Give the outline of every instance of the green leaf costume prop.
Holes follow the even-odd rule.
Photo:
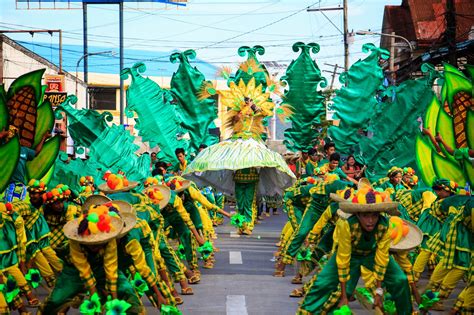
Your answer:
[[[370,117],[377,104],[375,94],[382,83],[383,77],[383,71],[379,64],[379,59],[389,59],[389,53],[384,49],[378,48],[371,44],[364,44],[362,50],[370,55],[363,60],[359,60],[351,66],[347,72],[342,74],[339,79],[345,85],[340,90],[336,91],[336,96],[333,100],[334,104],[333,108],[336,112],[334,119],[340,121],[338,126],[332,126],[328,129],[328,133],[336,145],[338,151],[345,154],[351,153],[352,148],[357,144],[360,138],[359,129],[365,129]]]
[[[78,99],[74,96],[69,96],[64,103],[59,106],[57,110],[58,115],[62,112],[66,113],[71,124],[68,127],[71,135],[76,143],[80,143],[89,147],[89,158],[88,163],[92,163],[98,165],[103,171],[109,170],[116,174],[120,170],[127,174],[127,178],[131,180],[140,181],[144,180],[148,175],[149,171],[150,159],[149,155],[141,155],[139,158],[135,153],[139,148],[134,142],[134,137],[126,130],[122,127],[114,124],[110,126],[105,123],[112,117],[110,113],[99,114],[92,110],[77,110],[72,106]],[[78,169],[72,170],[68,170],[79,176],[84,176],[84,170]]]
[[[204,76],[197,68],[190,65],[189,59],[194,59],[196,55],[195,50],[187,50],[182,53],[175,53],[170,56],[170,60],[173,64],[179,61],[179,66],[177,70],[173,75],[171,81],[171,91],[178,103],[176,109],[182,127],[189,133],[190,139],[188,153],[197,153],[200,144],[204,143],[208,145],[214,144],[216,142],[208,142],[208,132],[210,125],[217,116],[217,106],[215,100],[205,96],[215,94],[215,90],[210,81],[206,81]],[[202,88],[207,89],[206,93],[201,93]]]
[[[424,64],[421,69],[427,74],[422,78],[414,80],[407,80],[394,87],[390,87],[386,90],[391,95],[373,109],[368,108],[365,110],[373,112],[368,125],[367,136],[361,136],[359,143],[355,148],[355,155],[356,159],[367,166],[366,175],[373,179],[384,177],[387,169],[395,165],[415,165],[416,137],[419,133],[420,118],[424,115],[434,95],[432,88],[433,81],[439,76],[432,65]]]
[[[289,119],[293,125],[284,132],[285,138],[284,143],[289,150],[294,152],[304,150],[313,145],[315,130],[312,128],[321,121],[319,117],[325,113],[324,98],[321,93],[321,91],[317,91],[318,87],[324,88],[327,84],[326,79],[322,77],[321,72],[317,64],[311,57],[311,52],[315,54],[319,52],[320,48],[319,44],[313,43],[306,44],[298,42],[292,45],[293,52],[301,51],[297,59],[292,61],[286,71],[285,75],[281,77],[281,81],[286,82],[287,86],[283,98],[283,102],[291,104],[294,110],[293,114]]]
[[[167,90],[161,89],[159,85],[150,79],[142,76],[141,73],[145,72],[146,68],[145,63],[135,63],[133,67],[123,69],[121,73],[122,78],[127,79],[130,75],[131,79],[130,87],[127,90],[127,102],[126,113],[128,117],[133,117],[134,111],[137,115],[135,128],[139,130],[138,135],[142,137],[143,141],[148,141],[151,147],[159,146],[161,150],[158,154],[158,158],[164,158],[170,161],[176,161],[174,150],[179,147],[187,149],[187,141],[177,138],[186,132],[179,127],[181,122],[173,105],[175,101],[173,95]]]

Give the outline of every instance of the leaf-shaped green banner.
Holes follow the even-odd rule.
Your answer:
[[[284,142],[287,148],[292,151],[297,151],[304,150],[313,145],[312,141],[316,138],[313,126],[320,122],[320,116],[325,113],[324,98],[318,88],[326,86],[326,79],[322,77],[321,72],[317,64],[311,57],[310,52],[319,52],[319,45],[314,43],[306,44],[298,42],[293,45],[293,49],[296,53],[300,48],[301,52],[297,59],[292,61],[281,80],[287,82],[287,87],[283,99],[285,104],[289,104],[293,109],[294,112],[290,119],[292,125],[290,129],[285,130],[285,138]]]
[[[201,100],[199,97],[200,90],[205,82],[205,76],[195,67],[191,67],[187,56],[194,57],[191,49],[180,54],[180,63],[178,69],[173,75],[171,81],[171,91],[178,101],[177,112],[181,121],[181,125],[186,129],[190,136],[190,140],[188,153],[197,152],[200,144],[203,143],[208,133],[209,126],[217,116],[217,107],[214,99],[208,98]]]
[[[336,120],[340,120],[339,126],[331,126],[327,131],[336,144],[338,151],[346,154],[351,153],[353,146],[357,144],[360,138],[359,129],[366,128],[367,123],[377,104],[376,93],[381,85],[383,78],[383,71],[379,64],[379,59],[384,56],[386,52],[379,49],[373,45],[365,44],[362,49],[366,52],[371,51],[370,55],[363,60],[359,60],[351,66],[345,76],[345,86],[336,92],[336,96],[333,100],[334,103],[333,108],[336,112],[334,118]]]
[[[143,141],[148,141],[151,147],[159,146],[161,150],[160,152],[168,161],[176,161],[174,150],[179,147],[187,148],[187,143],[183,140],[179,140],[178,136],[183,134],[183,130],[179,126],[180,122],[178,118],[174,106],[170,103],[173,101],[173,97],[168,91],[162,90],[158,84],[148,78],[144,78],[140,73],[144,72],[147,69],[143,63],[137,63],[133,67],[122,70],[122,77],[127,78],[130,74],[132,81],[127,91],[127,105],[126,110],[130,113],[135,112],[137,116],[135,128],[139,130],[138,134],[142,137]]]

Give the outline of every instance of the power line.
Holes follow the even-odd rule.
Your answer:
[[[203,47],[197,48],[199,49],[203,49],[211,47],[233,39],[241,37],[245,35],[249,34],[275,24],[287,19],[302,12],[307,10],[310,6],[314,5],[319,2],[315,2],[315,3],[309,6],[299,10],[291,14],[281,18],[277,20],[262,26],[235,36],[225,39]]]

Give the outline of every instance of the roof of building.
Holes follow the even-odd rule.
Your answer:
[[[0,34],[0,42],[4,42],[10,46],[26,55],[47,67],[52,69],[58,73],[61,72],[58,65],[45,58],[33,50],[29,49],[23,45],[5,35]],[[82,85],[85,85],[85,83],[74,75],[70,73],[70,69],[66,69],[63,67],[62,71],[65,76],[77,82]]]
[[[403,0],[401,6],[385,5],[384,17],[382,25],[382,32],[387,33],[393,32],[406,38],[411,41],[416,41],[419,47],[427,46],[430,47],[437,43],[442,44],[442,37],[446,30],[445,13],[446,15],[446,0]],[[454,0],[455,4],[457,25],[456,30],[456,41],[458,42],[467,40],[473,24],[474,1],[470,0]],[[391,38],[382,38],[381,46],[386,48]]]

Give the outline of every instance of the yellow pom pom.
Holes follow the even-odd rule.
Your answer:
[[[99,230],[96,223],[92,222],[88,222],[88,227],[91,233],[91,234],[95,234],[99,233]]]

